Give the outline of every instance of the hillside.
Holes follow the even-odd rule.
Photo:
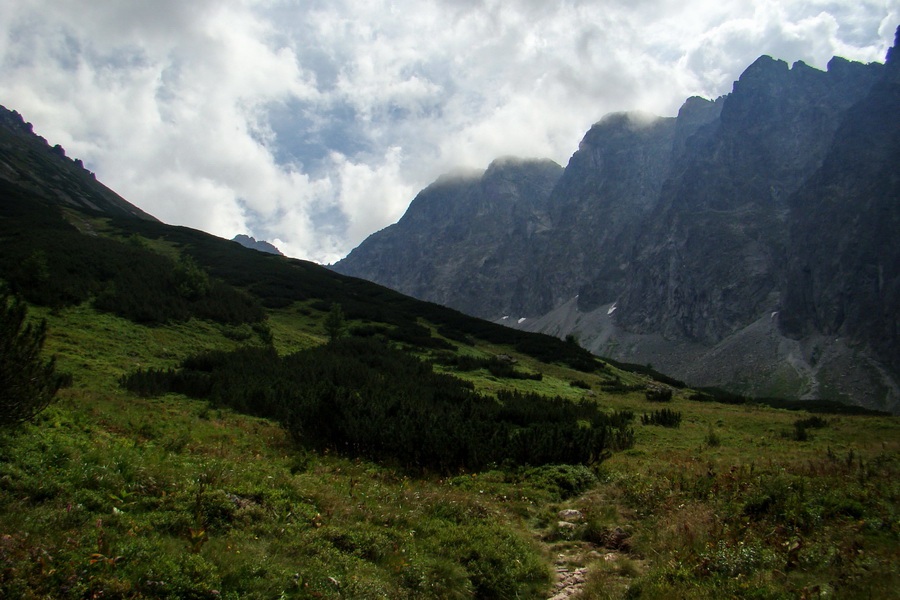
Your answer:
[[[654,382],[652,369],[604,362],[572,342],[506,328],[302,261],[257,252],[204,233],[102,208],[84,187],[90,210],[32,192],[24,173],[0,186],[0,278],[29,301],[31,318],[49,324],[45,352],[72,381],[33,423],[0,429],[0,592],[4,598],[549,598],[576,592],[581,598],[891,597],[900,582],[897,570],[900,426],[894,417],[786,411],[688,389],[676,381]]]
[[[729,94],[713,100],[688,98],[675,118],[625,112],[606,116],[587,132],[562,173],[536,186],[541,161],[528,161],[504,173],[509,184],[499,192],[488,186],[502,168],[493,165],[473,179],[481,191],[477,204],[462,192],[438,194],[439,182],[421,191],[399,223],[374,234],[333,267],[339,272],[364,278],[513,327],[564,337],[573,333],[585,347],[602,356],[653,366],[694,385],[723,387],[747,395],[831,400],[897,412],[900,408],[900,335],[895,316],[900,313],[900,260],[891,241],[900,234],[897,205],[897,56],[892,52],[884,63],[857,64],[835,56],[824,71],[763,56],[745,70]],[[522,210],[524,190],[529,189],[528,210]],[[452,238],[446,231],[478,232]],[[509,214],[517,214],[523,225],[513,226]]]

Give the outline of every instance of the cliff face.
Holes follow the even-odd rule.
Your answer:
[[[821,165],[846,111],[864,96],[881,70],[880,65],[823,72],[798,63],[789,69],[786,63],[763,56],[748,68],[722,103],[721,115],[712,126],[690,139],[681,155],[674,158],[656,210],[642,222],[628,284],[619,294],[619,323],[638,333],[659,332],[668,337],[712,344],[747,325],[766,312],[778,310],[791,218],[789,199]]]
[[[898,43],[889,55],[884,74],[864,97],[846,113],[820,169],[790,199],[790,246],[782,307],[783,330],[792,337],[801,338],[818,333],[848,338],[861,347],[873,350],[895,373],[900,371],[900,248],[897,242],[900,231],[900,118],[900,57],[896,49],[900,43],[900,33],[898,29]]]
[[[730,94],[716,100],[688,99],[675,119],[622,113],[605,117],[588,132],[562,174],[549,168],[538,186],[534,168],[502,171],[505,193],[484,196],[489,173],[501,171],[496,164],[481,178],[438,182],[421,193],[398,224],[374,235],[335,267],[341,272],[368,278],[401,291],[512,325],[562,336],[573,332],[592,351],[629,361],[647,363],[696,384],[725,386],[744,393],[827,398],[897,410],[900,406],[900,248],[895,242],[900,234],[900,73],[894,48],[884,66],[832,59],[826,72],[761,56],[743,73]],[[521,199],[531,189],[532,204]]]
[[[346,258],[333,266],[336,271],[369,279],[416,297],[446,305],[476,316],[492,318],[503,306],[525,311],[531,296],[530,279],[534,237],[551,225],[547,205],[549,194],[562,172],[562,167],[549,160],[498,159],[484,173],[469,173],[444,176],[418,194],[401,220],[368,238]]]

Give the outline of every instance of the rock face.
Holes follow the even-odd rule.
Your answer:
[[[491,318],[503,307],[516,311],[530,310],[534,238],[550,227],[547,200],[563,169],[551,160],[496,159],[483,173],[471,172],[443,176],[418,194],[401,220],[368,238],[346,258],[333,266],[335,271],[369,279],[413,296],[449,306],[476,316]]]
[[[283,256],[280,250],[269,242],[261,240],[257,240],[253,237],[242,234],[237,234],[232,240],[247,248],[252,249],[266,253]]]
[[[717,385],[748,394],[831,399],[896,411],[900,406],[900,214],[900,51],[893,48],[885,64],[859,64],[835,57],[824,71],[763,56],[746,69],[729,94],[715,101],[690,97],[674,119],[632,114],[611,114],[592,127],[562,173],[542,162],[495,164],[482,176],[440,180],[422,192],[399,223],[371,237],[335,266],[337,271],[374,280],[409,294],[515,326],[561,336],[574,332],[589,349],[624,361],[647,363],[696,385]]]
[[[0,106],[0,183],[11,189],[18,189],[32,197],[41,198],[46,202],[83,208],[116,216],[125,216],[151,220],[157,220],[128,202],[96,180],[93,173],[85,169],[81,160],[66,157],[65,150],[59,145],[49,146],[47,140],[35,134],[31,123],[26,123],[20,114]]]

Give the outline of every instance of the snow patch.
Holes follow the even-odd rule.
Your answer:
[[[517,322],[519,324],[523,323],[526,319],[527,318],[521,317],[523,318],[519,318]]]
[[[612,306],[608,309],[607,314],[609,315],[613,313],[617,308],[617,302],[614,302]]]
[[[507,320],[509,319],[509,315],[508,315],[501,317],[501,320]]]

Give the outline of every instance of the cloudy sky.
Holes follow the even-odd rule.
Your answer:
[[[19,111],[52,144],[59,143],[125,198],[167,223],[191,226],[229,239],[240,232],[273,242],[288,255],[328,263],[340,259],[368,235],[398,220],[416,193],[442,173],[459,168],[484,168],[498,156],[549,157],[564,165],[587,129],[607,112],[636,109],[672,116],[688,95],[714,97],[726,93],[745,67],[762,54],[823,68],[833,54],[864,62],[882,61],[900,22],[900,0],[278,0],[0,0],[0,104]]]

